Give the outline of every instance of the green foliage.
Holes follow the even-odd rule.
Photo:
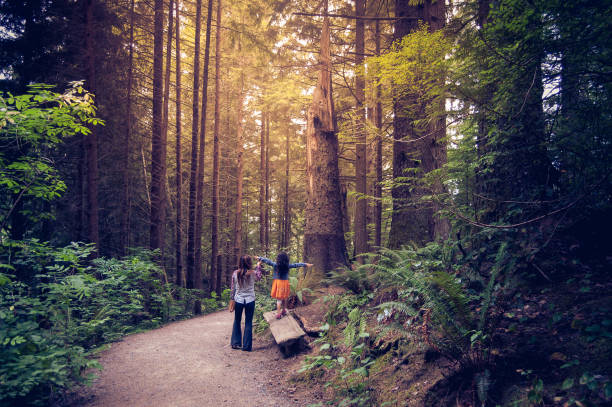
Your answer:
[[[28,94],[16,95],[0,93],[0,195],[5,197],[0,202],[1,229],[5,227],[7,220],[19,200],[26,199],[34,201],[50,201],[58,197],[66,190],[66,186],[60,177],[52,155],[65,139],[78,134],[85,135],[90,133],[89,125],[105,124],[103,120],[95,118],[95,108],[92,95],[82,88],[82,82],[73,82],[70,88],[61,94],[51,91],[52,86],[39,84],[31,85]],[[40,211],[30,211],[24,213],[34,220],[40,219],[41,215]]]
[[[443,301],[447,304],[448,311],[460,319],[466,326],[470,326],[472,323],[472,318],[471,311],[469,307],[469,298],[464,288],[456,277],[444,271],[436,271],[430,278],[432,285],[437,288],[444,299]]]
[[[372,274],[372,267],[370,263],[362,264],[357,263],[347,267],[339,268],[328,273],[328,278],[330,282],[344,287],[352,291],[353,293],[358,294],[370,291],[373,284],[370,277]],[[369,255],[368,258],[372,259],[375,255]]]
[[[293,298],[294,305],[305,304],[305,295],[313,293],[311,289],[307,287],[302,287],[298,278],[295,274],[298,274],[294,272],[290,274],[289,279],[291,296],[289,300],[290,304]],[[297,299],[297,301],[294,300]]]
[[[336,305],[335,310],[328,313],[328,320],[333,320],[333,326],[328,323],[321,327],[323,334],[314,342],[320,345],[318,354],[306,358],[298,373],[308,373],[312,376],[317,376],[321,370],[333,370],[336,376],[332,382],[328,382],[325,386],[333,386],[335,395],[334,405],[345,406],[375,406],[372,394],[372,389],[369,376],[369,370],[376,360],[371,354],[369,343],[370,335],[367,331],[367,313],[364,313],[362,308],[355,306],[350,312],[339,314],[338,310],[347,311],[348,304],[363,302],[359,299],[354,299],[355,295],[342,295],[339,301],[331,299]],[[337,323],[334,318],[339,315],[347,316],[347,325],[342,332],[344,339],[344,344],[337,343],[335,339],[331,336],[331,332]]]
[[[256,305],[254,313],[253,326],[255,333],[262,333],[269,327],[263,316],[264,313],[276,309],[276,300],[269,295],[271,286],[269,279],[266,275],[255,285],[256,295]]]
[[[90,265],[86,260],[93,250],[92,246],[74,243],[67,247],[57,248],[35,241],[10,242],[0,247],[0,258],[4,263],[4,269],[13,270],[28,279],[27,284],[10,275],[3,275],[7,280],[0,288],[0,403],[44,404],[49,397],[73,385],[91,379],[82,375],[85,369],[100,366],[89,357],[101,345],[118,339],[126,334],[158,326],[162,323],[190,316],[197,294],[166,283],[163,271],[151,259],[151,253],[142,250],[124,259],[95,259]],[[220,304],[215,299],[214,304],[206,302],[205,308],[208,312],[218,309]]]
[[[371,86],[380,85],[383,92],[382,100],[390,106],[400,95],[404,96],[409,95],[412,103],[404,105],[405,111],[400,112],[407,117],[414,119],[414,126],[418,134],[422,134],[429,122],[445,115],[443,106],[448,93],[448,84],[444,82],[450,68],[450,60],[446,57],[451,50],[451,43],[445,33],[439,30],[433,33],[429,32],[426,24],[420,23],[419,29],[392,45],[390,51],[378,57],[368,58],[368,64],[373,67],[367,71],[371,76]]]

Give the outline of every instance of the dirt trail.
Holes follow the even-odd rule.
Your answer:
[[[233,314],[223,311],[204,316],[170,324],[155,330],[129,336],[116,343],[101,355],[100,361],[104,368],[98,375],[91,387],[81,391],[79,405],[90,407],[104,406],[153,407],[174,406],[178,407],[201,406],[279,406],[305,406],[314,403],[303,394],[294,394],[294,390],[278,382],[283,380],[283,372],[296,368],[296,359],[285,359],[271,339],[254,338],[252,353],[231,349],[229,343]]]

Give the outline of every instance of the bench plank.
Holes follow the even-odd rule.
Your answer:
[[[289,313],[280,319],[276,319],[276,311],[271,311],[263,314],[264,318],[268,323],[275,340],[278,345],[285,345],[291,342],[298,340],[307,334],[305,333],[295,319]]]

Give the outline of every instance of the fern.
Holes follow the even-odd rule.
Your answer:
[[[495,263],[492,269],[488,284],[482,295],[482,304],[479,323],[478,330],[482,330],[486,322],[486,318],[489,309],[494,301],[493,294],[495,290],[495,283],[499,274],[503,270],[510,270],[514,267],[515,259],[511,258],[510,262],[504,265],[507,255],[506,257],[508,242],[503,242],[497,252],[495,259]]]
[[[451,274],[441,271],[437,271],[430,278],[430,280],[434,285],[436,287],[446,295],[445,299],[447,300],[453,313],[467,326],[471,326],[472,322],[472,317],[469,305],[469,299],[465,294],[464,289],[458,281]]]
[[[397,301],[388,301],[377,306],[376,308],[384,310],[390,310],[392,314],[393,312],[397,312],[403,315],[410,316],[415,316],[417,313],[413,307],[403,302]]]

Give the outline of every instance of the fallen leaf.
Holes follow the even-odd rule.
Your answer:
[[[565,361],[567,360],[567,356],[560,352],[554,352],[554,353],[550,355],[549,360]]]

